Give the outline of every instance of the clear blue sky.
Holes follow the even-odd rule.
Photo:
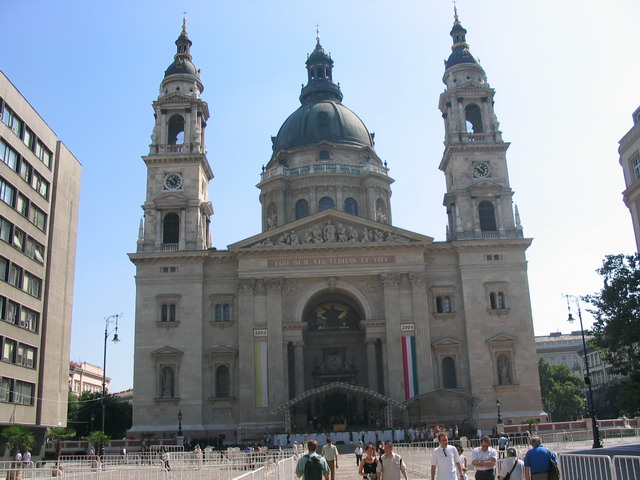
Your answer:
[[[304,62],[314,47],[316,23],[320,25],[322,43],[335,60],[334,79],[341,83],[345,105],[357,113],[376,136],[376,151],[389,165],[393,179],[393,219],[397,226],[444,240],[446,217],[442,201],[446,183],[438,167],[443,151],[443,123],[437,105],[442,85],[443,61],[450,53],[453,6],[449,0],[325,0],[234,0],[165,2],[156,0],[113,1],[0,0],[0,29],[3,39],[0,67],[84,165],[77,258],[72,359],[101,365],[104,317],[121,312],[120,345],[109,345],[107,373],[115,391],[131,387],[135,298],[134,269],[125,254],[134,251],[145,193],[146,171],[140,156],[146,154],[154,121],[152,105],[165,69],[171,63],[184,9],[187,13],[195,65],[200,68],[211,115],[207,130],[208,158],[216,175],[209,188],[214,208],[212,231],[215,246],[220,249],[260,231],[259,173],[271,154],[271,136],[297,107],[300,85],[307,80]],[[625,186],[617,154],[618,141],[632,126],[631,114],[640,104],[640,63],[638,59],[640,4],[637,0],[584,1],[518,0],[458,0],[458,8],[473,53],[478,56],[497,94],[495,107],[505,140],[512,143],[508,153],[510,178],[526,235],[535,239],[528,252],[530,284],[536,334],[569,330],[562,291],[578,295],[594,292],[602,284],[595,271],[606,253],[630,253],[635,249],[630,217],[620,195]]]

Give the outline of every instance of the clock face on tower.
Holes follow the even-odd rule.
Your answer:
[[[165,174],[164,182],[164,186],[165,190],[179,190],[182,186],[182,178],[181,174],[177,173],[170,174]]]
[[[490,177],[490,167],[489,162],[472,162],[473,173],[473,177],[478,178]]]

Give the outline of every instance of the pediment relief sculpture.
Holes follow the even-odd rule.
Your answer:
[[[317,224],[301,232],[297,232],[294,230],[286,231],[275,237],[269,237],[253,245],[253,247],[278,246],[294,246],[305,245],[359,243],[403,243],[411,241],[407,238],[400,235],[393,231],[385,231],[378,229],[359,228],[350,225],[346,226],[341,223],[335,224],[328,220],[326,224]]]

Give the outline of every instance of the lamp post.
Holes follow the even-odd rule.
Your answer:
[[[498,419],[498,424],[502,424],[501,409],[501,402],[499,398],[497,398],[496,403]]]
[[[118,320],[123,314],[114,314],[105,318],[104,344],[103,355],[103,366],[102,387],[101,410],[101,430],[104,435],[105,431],[105,409],[106,387],[106,370],[107,348],[107,341],[111,332],[115,332],[112,340],[116,345],[120,340],[118,337]],[[116,324],[113,329],[109,330],[110,324]],[[101,450],[104,448],[101,442]],[[101,451],[100,453],[101,455],[105,452]]]
[[[178,429],[178,436],[181,437],[183,436],[182,427],[182,420],[183,416],[181,410],[181,408],[178,413],[178,422],[179,420]]]
[[[580,324],[583,348],[586,375],[585,375],[584,380],[588,388],[588,410],[592,421],[593,439],[593,443],[592,448],[602,448],[599,431],[598,423],[594,403],[590,372],[585,335],[581,313],[579,298],[573,295],[565,294],[568,310],[568,322],[571,323],[575,320],[572,315],[572,310],[570,304],[570,298],[574,301],[579,319]]]

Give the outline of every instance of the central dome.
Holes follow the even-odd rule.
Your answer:
[[[361,119],[354,113],[335,99],[327,99],[303,105],[287,118],[280,129],[274,142],[274,152],[308,145],[312,145],[324,140],[335,143],[359,146],[373,147],[371,136]]]

